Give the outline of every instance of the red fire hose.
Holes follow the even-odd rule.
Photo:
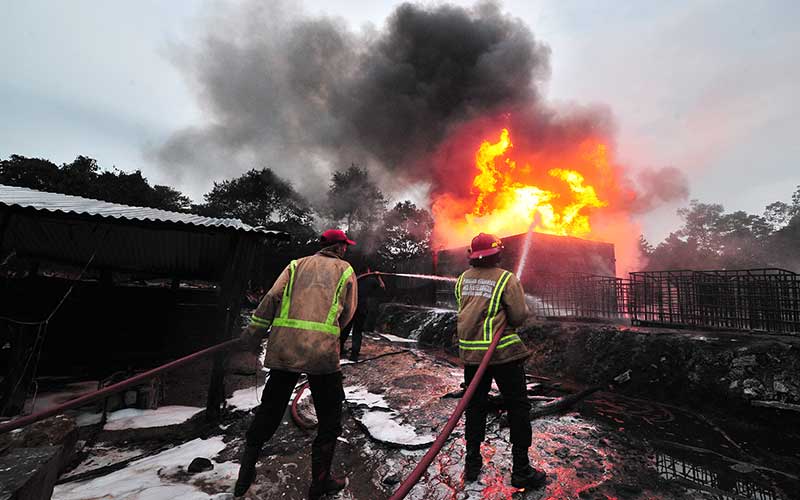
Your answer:
[[[135,385],[166,371],[177,368],[204,356],[229,348],[239,343],[239,339],[233,339],[186,356],[142,373],[130,378],[96,391],[85,394],[55,407],[36,413],[0,424],[0,434],[29,425],[36,422],[71,409],[76,408],[101,399]]]
[[[402,500],[417,483],[440,451],[457,424],[475,392],[487,368],[492,356],[505,329],[503,326],[495,335],[472,380],[456,408],[439,435],[432,445],[411,473],[388,500]],[[307,430],[314,428],[313,424],[304,420],[299,414],[297,405],[308,385],[307,383],[299,387],[291,406],[291,413],[295,423],[300,427]],[[386,275],[405,276],[401,274],[372,271],[358,276],[357,279],[372,275]],[[452,278],[431,276],[432,280],[437,278],[449,281],[456,281]]]
[[[389,500],[403,500],[411,489],[417,483],[444,445],[447,439],[455,427],[474,394],[487,368],[489,362],[505,329],[504,326],[496,333],[473,378],[461,400],[435,441],[411,473],[401,484]]]

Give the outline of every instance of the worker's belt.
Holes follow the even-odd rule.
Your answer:
[[[463,350],[469,350],[484,351],[488,350],[491,341],[476,340],[478,341],[459,340],[459,347]],[[522,342],[521,338],[516,334],[512,334],[501,337],[498,344],[497,349],[502,349],[516,343]]]
[[[297,264],[297,261],[292,260],[289,267],[290,275],[289,281],[284,289],[281,305],[280,314],[272,321],[272,326],[327,333],[334,335],[340,335],[340,330],[337,320],[337,316],[341,292],[348,279],[353,273],[352,267],[348,267],[343,273],[338,282],[325,322],[319,322],[289,318],[289,314]]]

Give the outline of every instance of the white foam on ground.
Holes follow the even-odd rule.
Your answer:
[[[401,424],[397,421],[399,417],[397,413],[391,410],[389,404],[382,395],[371,393],[363,386],[350,386],[344,388],[347,404],[364,405],[370,408],[360,416],[356,415],[356,419],[364,426],[372,437],[378,440],[399,445],[416,445],[432,443],[436,437],[425,434],[418,434],[413,426]]]
[[[187,482],[180,483],[174,482],[169,478],[172,474],[186,468],[195,457],[213,458],[226,447],[221,436],[206,439],[196,439],[156,455],[133,462],[125,468],[107,475],[82,482],[68,483],[56,486],[52,498],[56,500],[81,500],[92,499],[115,500],[205,500],[229,498],[229,494],[208,495],[194,485],[206,483],[233,484],[238,474],[239,465],[232,462],[214,463],[214,469],[210,471],[191,475]]]
[[[143,454],[144,450],[138,448],[122,449],[102,445],[91,448],[90,452],[87,458],[83,461],[74,469],[69,472],[68,476],[61,476],[64,478],[74,476],[103,467],[115,464],[138,456]]]
[[[99,413],[83,412],[76,416],[76,426],[81,427],[99,424],[102,419],[102,412]]]
[[[435,440],[435,436],[428,434],[417,434],[416,430],[413,426],[407,425],[403,425],[396,421],[397,416],[394,412],[372,411],[366,411],[359,419],[363,425],[367,428],[370,435],[374,438],[384,442],[393,443],[400,445],[413,445],[430,444]]]
[[[250,387],[234,391],[231,397],[226,400],[228,406],[234,409],[248,411],[256,407],[260,404],[260,397],[264,388],[264,384],[257,387]]]
[[[148,409],[146,410],[131,408],[116,411],[108,414],[107,421],[103,430],[121,430],[135,428],[146,428],[159,427],[180,424],[185,422],[203,410],[203,408],[183,406],[164,406],[157,409]]]
[[[381,337],[391,342],[400,343],[416,343],[417,341],[413,339],[406,338],[384,333],[378,333]]]
[[[344,387],[345,397],[346,401],[351,404],[362,404],[372,408],[390,409],[388,402],[380,395],[369,392],[365,387],[359,386],[350,386]]]

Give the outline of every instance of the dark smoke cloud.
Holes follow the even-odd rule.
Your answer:
[[[503,13],[496,3],[479,3],[471,8],[401,4],[380,28],[355,32],[341,19],[305,16],[292,2],[251,0],[234,6],[215,4],[202,37],[196,44],[175,48],[174,59],[187,76],[207,116],[207,125],[180,130],[152,154],[177,180],[198,190],[208,189],[210,181],[233,176],[255,167],[271,167],[315,203],[323,200],[332,171],[354,163],[368,167],[389,194],[424,184],[431,194],[443,191],[468,196],[472,177],[464,175],[465,165],[471,165],[475,148],[463,146],[495,135],[501,122],[514,130],[514,143],[525,150],[555,151],[594,136],[614,137],[611,111],[599,106],[552,107],[542,100],[540,89],[550,76],[550,49],[538,41],[522,21]],[[687,197],[686,177],[675,168],[643,171],[638,181],[642,197],[633,197],[634,210],[646,210],[661,202]]]
[[[182,182],[198,179],[220,179],[259,165],[269,166],[290,179],[306,194],[325,190],[330,170],[357,162],[379,171],[396,172],[399,167],[405,177],[414,180],[428,173],[418,169],[418,159],[434,150],[451,127],[488,111],[538,102],[537,85],[549,77],[549,49],[538,42],[520,20],[504,15],[494,3],[481,3],[470,9],[445,5],[429,7],[406,3],[398,7],[380,31],[355,33],[342,21],[330,18],[310,18],[297,13],[287,2],[251,2],[235,11],[223,10],[210,19],[206,34],[199,44],[178,49],[175,57],[192,82],[210,122],[205,126],[178,131],[154,153],[160,163]]]

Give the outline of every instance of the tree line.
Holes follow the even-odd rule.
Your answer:
[[[237,218],[250,225],[287,231],[292,235],[295,248],[313,242],[321,226],[342,227],[359,242],[357,251],[365,261],[377,266],[424,255],[430,251],[433,220],[430,213],[407,200],[391,204],[364,168],[354,165],[333,172],[326,198],[313,205],[287,181],[268,168],[250,170],[237,177],[216,182],[200,204],[192,203],[189,197],[169,186],[151,185],[139,170],[129,173],[116,169],[104,170],[91,157],[79,156],[72,162],[59,165],[44,159],[13,155],[0,162],[0,183],[130,205],[193,213],[214,217]],[[688,269],[733,269],[779,267],[800,272],[800,185],[789,200],[772,202],[759,214],[750,214],[743,211],[726,212],[722,205],[691,201],[690,206],[678,210],[683,225],[654,246],[644,238],[640,238],[640,249],[645,259],[644,270]]]
[[[800,272],[800,186],[797,186],[789,201],[776,201],[766,206],[762,214],[750,214],[744,211],[726,212],[722,205],[692,200],[689,207],[679,209],[678,214],[682,219],[682,226],[669,234],[665,240],[653,247],[643,236],[640,240],[640,248],[646,259],[646,270],[688,269],[692,270],[725,269],[744,269],[776,267]]]
[[[216,182],[200,203],[193,203],[188,196],[169,186],[151,185],[139,170],[129,173],[117,169],[105,170],[92,158],[80,155],[72,162],[59,165],[45,159],[13,155],[0,162],[0,184],[30,188],[38,190],[79,196],[115,203],[191,213],[217,218],[236,218],[252,226],[286,231],[292,235],[292,250],[300,252],[317,238],[319,226],[341,227],[360,243],[355,249],[361,260],[375,266],[425,255],[429,252],[433,221],[429,212],[408,200],[397,202],[391,205],[365,168],[355,165],[333,172],[326,199],[314,205],[296,191],[292,185],[269,168],[252,169],[237,177]]]

